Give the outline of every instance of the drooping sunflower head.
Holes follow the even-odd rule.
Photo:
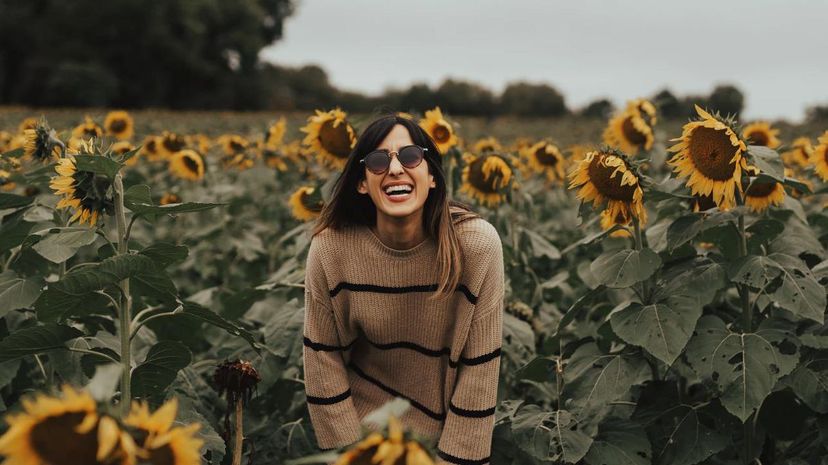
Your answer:
[[[169,161],[169,171],[179,178],[194,181],[202,180],[205,170],[205,165],[202,155],[191,149],[184,149],[173,154]]]
[[[63,196],[55,208],[73,208],[74,214],[69,220],[70,223],[78,219],[81,224],[86,223],[93,227],[99,218],[106,214],[114,214],[114,205],[112,187],[112,182],[105,177],[90,171],[83,171],[78,169],[75,157],[71,154],[67,154],[67,156],[58,160],[55,170],[59,175],[51,178],[50,186],[58,196]],[[85,145],[81,150],[86,151],[89,147]]]
[[[286,120],[282,116],[279,120],[268,128],[265,139],[265,148],[273,151],[277,150],[282,146],[284,137],[286,130]]]
[[[236,401],[240,400],[245,404],[250,401],[258,383],[261,381],[261,377],[253,365],[248,361],[238,359],[231,361],[226,361],[218,365],[213,375],[213,382],[220,396],[225,394],[229,405],[235,405]]]
[[[293,217],[301,221],[310,221],[316,219],[320,214],[324,206],[320,190],[314,186],[301,186],[291,195],[288,202],[291,208],[291,212]]]
[[[401,423],[394,417],[389,418],[387,435],[377,432],[370,433],[367,437],[339,456],[334,465],[368,465],[372,464],[391,465],[433,465],[434,461],[431,457],[419,443],[413,440],[405,441]]]
[[[493,152],[489,152],[478,155],[464,154],[465,165],[462,172],[462,187],[458,189],[485,206],[493,207],[505,200],[514,178],[512,168],[505,157]]]
[[[85,116],[84,122],[76,127],[72,130],[72,138],[81,139],[87,139],[91,138],[100,139],[103,134],[103,129],[88,116]]]
[[[605,203],[611,218],[629,218],[633,216],[639,220],[640,224],[646,223],[646,211],[643,205],[643,192],[640,185],[638,176],[623,153],[610,149],[589,152],[571,171],[569,175],[570,182],[569,189],[578,189],[577,198],[586,202],[592,201],[596,207]]]
[[[104,127],[106,134],[113,136],[118,140],[128,140],[134,135],[134,123],[132,117],[128,112],[120,110],[110,112],[105,116]]]
[[[445,119],[439,107],[433,109],[425,112],[425,117],[419,121],[419,125],[428,133],[435,143],[441,154],[445,154],[448,150],[458,144],[458,139],[450,122]]]
[[[557,146],[547,141],[541,141],[526,148],[520,152],[521,157],[525,160],[528,165],[534,172],[544,175],[548,180],[553,182],[565,180],[565,166],[566,162],[563,154]]]
[[[176,153],[188,147],[189,141],[186,136],[181,135],[167,131],[163,131],[162,135],[158,139],[158,143],[157,147],[159,155],[164,159],[169,159]]]
[[[640,150],[651,150],[654,140],[654,136],[652,127],[647,122],[638,110],[634,109],[629,109],[611,118],[603,134],[603,140],[606,145],[617,148],[626,153],[635,154]]]
[[[779,130],[771,127],[771,125],[767,122],[762,121],[749,124],[744,127],[742,133],[742,137],[747,140],[749,145],[753,145],[764,146],[773,149],[777,148],[781,143],[778,137]]]
[[[810,163],[814,165],[815,172],[820,176],[823,181],[828,182],[828,129],[818,138],[818,144],[814,149],[811,155]]]
[[[153,162],[163,160],[163,157],[160,146],[160,139],[158,136],[148,135],[144,139],[138,155],[145,157],[148,161]]]
[[[809,137],[799,137],[793,141],[790,149],[782,153],[781,155],[783,162],[787,168],[793,168],[804,169],[808,167],[810,163],[810,158],[814,150]]]
[[[782,183],[770,180],[762,180],[758,178],[752,180],[746,189],[744,202],[753,212],[758,213],[768,209],[771,205],[778,206],[784,201],[786,194]],[[760,170],[750,165],[745,172],[751,176],[759,176]]]
[[[26,159],[33,160],[42,163],[48,163],[59,157],[64,144],[58,139],[54,130],[49,127],[45,120],[41,120],[36,124],[34,128],[24,130],[25,141],[24,144],[24,155]]]
[[[303,144],[316,153],[320,162],[339,170],[343,169],[352,150],[356,143],[356,133],[347,120],[347,114],[338,108],[325,112],[316,109],[316,114],[308,118],[308,123],[300,130],[306,134],[303,140]]]
[[[76,391],[68,386],[64,386],[60,398],[39,394],[33,399],[22,400],[23,412],[5,417],[10,428],[0,438],[0,455],[7,459],[2,463],[17,465],[89,465],[106,464],[133,465],[135,461],[135,446],[130,436],[121,430],[114,418],[98,415],[95,401],[88,393]]]
[[[474,143],[472,149],[473,153],[477,154],[481,154],[487,152],[502,152],[502,147],[499,141],[495,137],[491,136],[489,137],[481,138]]]
[[[627,102],[627,111],[637,111],[639,114],[651,128],[654,127],[657,121],[657,111],[655,105],[647,99],[639,98]]]
[[[735,188],[741,189],[741,175],[747,164],[745,157],[746,145],[733,128],[734,123],[709,113],[696,106],[700,119],[683,125],[682,137],[673,140],[679,142],[668,149],[676,154],[668,161],[679,178],[687,178],[687,184],[693,195],[710,195],[721,210],[727,210],[735,204]]]

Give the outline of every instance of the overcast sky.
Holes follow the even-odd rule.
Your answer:
[[[332,83],[340,88],[375,94],[390,86],[405,87],[416,81],[436,85],[448,76],[470,80],[500,92],[509,81],[549,82],[565,94],[568,106],[577,108],[599,97],[610,97],[617,105],[630,98],[649,95],[666,86],[677,94],[708,94],[717,83],[735,83],[746,95],[745,118],[785,118],[800,121],[807,106],[816,103],[828,104],[828,0],[688,0],[684,1],[650,0],[605,1],[589,0],[412,0],[299,0],[296,13],[286,21],[284,38],[262,52],[263,58],[285,65],[319,64],[326,70]]]

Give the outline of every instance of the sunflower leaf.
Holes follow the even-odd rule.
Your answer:
[[[587,343],[579,347],[568,360],[566,372],[567,381],[564,392],[564,397],[570,399],[566,404],[582,409],[600,408],[629,394],[631,386],[640,384],[649,379],[649,367],[643,357],[637,355],[619,354],[603,354],[595,343]]]
[[[658,254],[647,247],[639,251],[630,249],[612,250],[604,253],[594,260],[590,266],[590,269],[600,282],[610,288],[625,288],[651,277],[662,263]]]
[[[12,333],[0,342],[0,363],[17,359],[24,356],[39,354],[56,349],[64,348],[67,341],[83,336],[80,330],[64,325],[49,324],[29,327]]]
[[[651,464],[652,455],[651,446],[646,433],[642,427],[630,421],[616,418],[610,418],[599,426],[599,431],[584,460],[588,465],[647,465]]]
[[[32,246],[32,249],[43,257],[52,262],[57,264],[62,263],[74,256],[81,247],[91,244],[96,240],[96,235],[94,230],[90,228],[80,227],[67,227],[63,228],[54,228],[34,233],[45,237]]]
[[[158,242],[148,246],[139,252],[142,255],[150,257],[159,267],[164,268],[174,263],[182,261],[186,259],[189,253],[189,249],[185,246],[177,245],[166,242]]]
[[[29,205],[34,201],[34,197],[27,197],[14,194],[6,193],[0,193],[0,210],[7,209],[17,208]]]
[[[19,158],[23,156],[25,152],[24,147],[20,147],[11,151],[3,152],[1,157],[6,158]]]
[[[785,178],[784,171],[784,167],[780,155],[774,150],[764,146],[750,145],[747,152],[751,155],[752,162],[760,169],[761,173],[779,182],[783,182]]]
[[[158,400],[165,398],[165,390],[176,378],[178,371],[189,365],[192,360],[192,354],[186,345],[176,341],[162,341],[151,347],[144,361],[133,370],[131,377],[131,382],[134,396],[141,398],[146,398]]]
[[[111,180],[113,180],[121,168],[121,164],[105,156],[97,155],[75,155],[76,166],[78,171],[87,171],[102,175]]]
[[[0,274],[0,319],[9,312],[16,309],[27,308],[36,300],[40,293],[42,286],[42,280],[31,277],[27,278],[20,278],[12,270],[8,270]]]
[[[512,421],[512,433],[515,441],[519,447],[533,457],[542,461],[554,461],[558,463],[577,463],[586,455],[593,441],[591,437],[586,434],[579,428],[578,419],[571,413],[565,410],[545,411],[537,405],[530,404],[522,406],[514,415]]]

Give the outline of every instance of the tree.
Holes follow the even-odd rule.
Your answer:
[[[447,79],[438,87],[434,95],[436,103],[444,110],[452,114],[458,115],[462,114],[469,115],[475,115],[492,116],[496,108],[496,103],[495,98],[491,91],[477,84],[465,81],[451,79]]]
[[[564,98],[556,89],[546,84],[533,84],[525,82],[510,83],[500,97],[500,113],[522,116],[561,116],[567,113]]]
[[[590,103],[579,112],[581,117],[605,119],[609,117],[614,110],[614,106],[612,102],[605,98],[601,98]]]
[[[738,118],[739,115],[743,109],[744,101],[744,95],[739,89],[731,85],[718,85],[712,92],[708,98],[708,105],[710,110],[717,111],[722,115],[732,115]]]
[[[665,118],[679,118],[687,116],[682,113],[682,107],[680,102],[676,96],[668,89],[664,89],[655,94],[652,100],[658,109],[658,113]]]

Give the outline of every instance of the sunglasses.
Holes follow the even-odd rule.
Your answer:
[[[424,158],[425,152],[429,149],[414,145],[408,145],[400,148],[397,152],[384,149],[378,149],[371,152],[359,161],[363,163],[368,170],[375,174],[381,174],[388,170],[390,166],[392,154],[396,154],[398,160],[404,168],[413,169],[420,165]]]

